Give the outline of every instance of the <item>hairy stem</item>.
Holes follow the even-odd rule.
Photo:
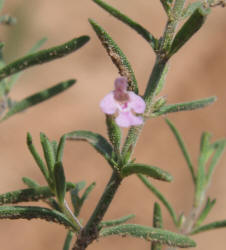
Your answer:
[[[99,231],[99,227],[98,226],[101,221],[103,218],[110,204],[113,199],[116,192],[122,180],[122,179],[118,172],[114,171],[96,207],[94,211],[86,225],[82,230],[78,236],[78,237],[72,249],[73,250],[82,250],[86,249],[88,245],[98,238]]]

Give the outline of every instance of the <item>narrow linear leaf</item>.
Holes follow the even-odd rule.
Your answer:
[[[57,150],[56,161],[62,161],[63,156],[63,152],[66,139],[66,135],[63,135],[60,139],[60,140]]]
[[[181,28],[176,35],[173,41],[168,57],[170,57],[178,51],[194,34],[201,28],[204,23],[206,19],[208,14],[210,13],[210,9],[205,9],[201,7],[199,8],[197,8],[194,12]]]
[[[57,141],[53,140],[52,142],[51,140],[51,144],[53,149],[55,159],[56,159],[57,153],[58,144]]]
[[[161,77],[158,83],[157,87],[155,91],[155,94],[156,96],[160,93],[164,86],[166,82],[166,78],[168,71],[169,65],[167,64],[164,68],[162,73],[161,76]]]
[[[203,2],[199,1],[191,3],[187,6],[188,7],[184,9],[181,17],[183,19],[185,19],[191,16],[196,10],[197,9],[203,5]]]
[[[156,188],[153,185],[144,175],[138,174],[138,177],[151,192],[161,201],[166,208],[172,218],[172,219],[174,223],[176,227],[177,225],[177,216],[174,210],[170,204],[160,191]]]
[[[52,210],[47,208],[32,206],[4,206],[0,207],[0,219],[29,219],[27,220],[34,219],[41,219],[64,225],[67,228],[72,230],[76,230],[73,225],[67,218],[65,215],[55,210]]]
[[[30,188],[37,188],[41,186],[35,181],[30,178],[26,177],[23,177],[22,180],[24,183],[25,184]]]
[[[198,160],[198,168],[196,177],[195,196],[195,206],[197,205],[204,199],[204,195],[206,187],[206,164],[212,152],[212,147],[211,149],[209,140],[210,142],[211,135],[207,132],[203,132],[200,141],[200,154]],[[210,155],[209,153],[210,151]]]
[[[124,54],[118,46],[109,35],[105,30],[92,20],[90,18],[89,21],[97,35],[101,42],[103,46],[106,50],[112,61],[115,64],[119,71],[119,74],[127,78],[129,87],[127,88],[131,91],[134,91],[137,95],[138,91],[138,88],[136,79],[132,68],[129,62]]]
[[[33,53],[38,51],[46,42],[48,39],[45,37],[42,38],[36,42],[32,48],[28,51],[27,55],[33,54]]]
[[[109,139],[114,149],[114,152],[117,152],[118,155],[120,155],[120,149],[122,134],[120,127],[116,124],[115,119],[112,115],[106,115],[106,122],[108,134]]]
[[[168,16],[171,10],[173,1],[171,0],[160,0],[161,3],[164,9],[167,14]]]
[[[33,106],[49,99],[57,95],[74,85],[76,81],[74,80],[70,80],[62,82],[61,82],[55,85],[54,86],[32,95],[18,102],[12,106],[12,107],[5,115],[1,120],[2,121],[3,121],[14,115],[27,109]]]
[[[80,140],[88,142],[92,146],[108,161],[111,159],[112,154],[113,150],[111,145],[109,143],[104,137],[99,134],[88,131],[84,131],[80,130],[81,131],[74,131],[66,134],[66,139],[69,140]]]
[[[210,154],[209,156],[208,152],[210,148],[211,152],[212,154],[212,147],[211,149],[210,144],[211,134],[208,132],[203,132],[201,136],[200,145],[200,154],[207,154],[207,157],[204,158],[209,158]]]
[[[194,183],[196,183],[196,179],[194,170],[193,165],[192,165],[190,156],[186,148],[185,144],[182,139],[178,131],[174,125],[167,119],[165,119],[166,122],[170,128],[174,135],[181,150],[185,159],[189,169]]]
[[[0,195],[0,205],[18,203],[18,202],[37,201],[41,199],[45,199],[54,196],[54,195],[50,190],[48,187],[36,187],[35,189],[33,188],[23,189],[15,191],[5,193]]]
[[[163,228],[162,215],[160,206],[156,201],[154,204],[153,221],[153,227],[156,228]],[[151,250],[160,250],[162,249],[162,245],[160,243],[156,242],[152,242],[151,245]]]
[[[207,224],[199,227],[193,230],[190,234],[191,235],[198,234],[196,233],[204,232],[210,230],[212,230],[220,228],[226,227],[226,220],[222,220],[224,221],[218,221]]]
[[[67,55],[75,51],[84,45],[88,42],[89,38],[88,36],[81,36],[81,37],[73,39],[70,41],[58,46],[50,48],[51,49],[42,50],[31,55],[26,56],[15,61],[5,66],[4,68],[0,69],[0,80],[4,79],[4,78],[35,65],[42,64]]]
[[[119,225],[126,222],[131,219],[135,217],[135,215],[134,214],[130,214],[130,215],[125,216],[118,219],[117,219],[106,221],[101,222],[100,225],[101,228],[105,227],[109,227]]]
[[[104,237],[112,235],[131,236],[139,238],[143,238],[144,240],[158,242],[162,244],[165,244],[169,246],[173,246],[185,248],[188,247],[192,247],[196,246],[195,242],[189,238],[183,235],[178,234],[161,229],[144,226],[133,224],[128,224],[124,225],[120,225],[108,228],[105,228],[100,231],[100,237]]]
[[[66,181],[63,166],[62,162],[57,162],[54,167],[54,173],[55,179],[56,191],[57,197],[59,201],[60,204],[63,204],[64,202],[65,195],[66,191]]]
[[[19,73],[12,75],[8,82],[7,81],[6,88],[6,92],[9,92],[15,84],[19,78],[22,74],[24,72],[19,72]],[[33,53],[34,53],[40,49],[47,40],[47,38],[43,38],[41,39],[28,51],[27,55],[29,55]]]
[[[152,112],[152,116],[156,117],[162,115],[164,115],[170,113],[184,111],[188,111],[203,108],[211,104],[216,101],[216,97],[208,97],[210,98],[200,99],[202,100],[197,100],[190,102],[179,103],[163,106],[158,110],[156,110],[153,114]]]
[[[199,227],[208,215],[209,213],[212,209],[216,202],[216,199],[215,199],[211,201],[210,198],[208,198],[205,206],[201,212],[200,215],[197,220],[194,227],[197,228],[195,227]]]
[[[135,163],[136,164],[129,164],[122,168],[121,173],[122,177],[126,177],[133,174],[143,174],[153,178],[156,179],[164,181],[168,181],[168,182],[172,181],[172,176],[167,172],[157,167],[147,165],[143,164],[139,164]]]
[[[64,243],[63,250],[70,250],[71,241],[72,241],[74,234],[72,231],[68,231],[66,238]]]
[[[2,194],[0,194],[0,205],[9,204],[13,204],[21,202],[25,202],[42,200],[50,198],[50,197],[54,197],[54,194],[53,194],[48,186],[35,186],[35,188],[30,188],[13,191]],[[75,184],[68,182],[66,187],[67,191],[68,191],[72,190],[75,186]],[[31,184],[29,178],[29,185],[34,185],[33,183]],[[25,178],[26,182],[27,182],[28,178]]]
[[[49,174],[47,169],[43,161],[42,160],[42,159],[36,150],[36,149],[33,144],[32,135],[31,137],[30,133],[27,133],[27,144],[28,148],[32,155],[34,159],[41,171],[45,178],[48,183],[49,181]]]
[[[115,17],[133,29],[139,34],[150,44],[154,51],[156,49],[158,43],[158,40],[147,30],[139,24],[136,22],[132,20],[127,16],[116,9],[115,8],[100,0],[93,0],[93,1],[113,16]]]
[[[163,228],[162,214],[160,205],[156,202],[154,204],[153,220],[153,227],[158,228]]]
[[[82,206],[84,202],[88,197],[89,195],[96,185],[96,183],[94,182],[90,184],[85,190],[83,194],[80,199],[80,205]]]
[[[72,203],[74,210],[75,217],[76,216],[78,216],[80,212],[81,206],[81,200],[79,194],[80,191],[85,187],[86,183],[84,181],[82,182],[77,183],[75,188],[71,190],[70,194]]]
[[[44,133],[40,133],[40,139],[44,155],[48,169],[50,178],[51,178],[51,181],[53,181],[52,177],[53,177],[54,168],[55,162],[55,156],[53,148],[51,143],[47,137]]]
[[[215,145],[215,151],[213,156],[210,162],[206,178],[206,182],[209,183],[213,174],[214,170],[222,155],[225,149],[226,144],[226,140],[223,140],[218,143],[213,145]]]

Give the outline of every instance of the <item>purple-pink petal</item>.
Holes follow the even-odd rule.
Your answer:
[[[141,117],[136,116],[129,111],[127,112],[120,112],[118,116],[115,121],[116,121],[117,125],[121,127],[125,127],[136,126],[141,125],[143,122],[143,118]]]
[[[130,91],[128,92],[130,100],[129,102],[129,106],[133,109],[134,112],[139,113],[144,113],[146,106],[146,105],[143,99],[139,96],[134,93],[135,92]]]
[[[114,98],[114,96],[113,92],[111,92],[105,96],[101,101],[100,103],[100,107],[103,112],[107,114],[113,114],[115,113],[117,108],[117,104]]]

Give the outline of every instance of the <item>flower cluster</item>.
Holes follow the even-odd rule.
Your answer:
[[[115,80],[115,90],[109,93],[101,100],[100,105],[101,110],[106,114],[111,115],[115,114],[117,111],[118,115],[115,120],[118,126],[123,127],[137,126],[142,124],[144,119],[140,116],[136,116],[136,113],[140,114],[144,113],[146,105],[145,104],[144,100],[133,92],[131,91],[127,91],[127,79],[124,77],[120,77]]]

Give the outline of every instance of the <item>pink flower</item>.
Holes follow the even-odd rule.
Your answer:
[[[106,114],[112,115],[113,114],[117,112],[118,112],[118,115],[116,119],[117,126],[124,127],[137,126],[142,124],[144,119],[140,116],[136,116],[135,113],[141,114],[144,113],[146,105],[145,104],[144,100],[133,92],[131,91],[127,91],[127,79],[124,77],[120,77],[115,80],[115,90],[109,93],[101,100],[100,105],[101,110]]]

